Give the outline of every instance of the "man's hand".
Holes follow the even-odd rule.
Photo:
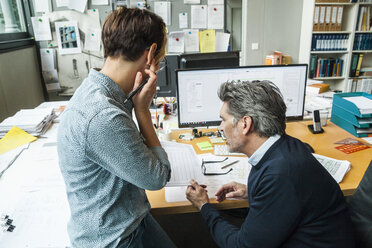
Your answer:
[[[246,185],[234,182],[231,182],[231,183],[223,185],[217,192],[215,195],[218,202],[221,202],[227,198],[247,199],[248,199],[248,190]]]
[[[186,194],[187,199],[192,203],[194,207],[195,207],[200,211],[202,207],[205,203],[209,203],[209,199],[207,194],[207,190],[205,190],[206,186],[204,185],[199,185],[195,180],[191,179],[190,184],[191,182],[191,185],[187,187]]]
[[[152,60],[152,62],[150,66],[150,69],[145,69],[145,73],[147,74],[149,78],[148,81],[138,93],[134,96],[133,96],[132,100],[134,104],[134,109],[136,112],[139,111],[149,111],[149,108],[154,97],[156,93],[157,80],[157,76],[155,72],[156,69],[154,60]],[[137,72],[133,89],[134,90],[139,87],[139,86],[144,80],[144,76],[141,72]]]

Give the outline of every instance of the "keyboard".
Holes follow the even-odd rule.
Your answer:
[[[214,145],[214,155],[221,156],[229,156],[233,155],[240,156],[246,156],[245,154],[241,153],[233,152],[229,152],[229,150],[228,145]]]

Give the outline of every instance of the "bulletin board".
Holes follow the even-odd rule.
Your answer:
[[[162,16],[167,25],[168,39],[167,53],[214,52],[215,47],[219,49],[231,48],[232,41],[237,34],[231,35],[231,23],[232,17],[231,6],[242,0],[198,0],[142,1],[130,0],[126,1],[114,0],[31,0],[29,4],[33,7],[32,16],[32,28],[31,32],[35,37],[39,49],[43,78],[49,95],[56,93],[60,96],[71,96],[87,76],[91,68],[101,68],[104,62],[103,49],[100,39],[101,28],[106,17],[117,7],[122,6],[146,8]],[[197,16],[201,9],[211,21],[202,22],[203,14]],[[190,36],[205,37],[203,42],[191,40]],[[185,43],[182,46],[178,45],[181,41]],[[211,43],[212,36],[215,43]]]

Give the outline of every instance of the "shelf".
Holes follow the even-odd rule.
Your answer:
[[[351,34],[351,31],[314,31],[311,33],[316,34]]]
[[[337,2],[316,2],[315,5],[338,5],[336,6],[343,5],[354,5],[357,3],[353,3]]]
[[[370,3],[366,3],[362,2],[364,3],[359,3],[360,6],[372,6],[372,5],[371,1]]]
[[[351,52],[356,53],[372,53],[372,50],[354,50]]]
[[[355,31],[355,33],[372,33],[372,31]]]
[[[332,51],[311,51],[311,54],[345,54],[349,52],[344,50],[338,51],[334,51],[330,50]]]
[[[343,76],[341,77],[319,77],[313,78],[311,79],[318,80],[342,80],[346,78]]]
[[[372,76],[361,76],[357,77],[347,77],[350,79],[368,79],[372,78]]]

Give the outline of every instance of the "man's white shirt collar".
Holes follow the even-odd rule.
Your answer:
[[[277,134],[275,135],[270,137],[255,151],[251,157],[249,157],[248,161],[252,166],[256,166],[265,154],[269,149],[276,141],[280,139],[281,136]]]

